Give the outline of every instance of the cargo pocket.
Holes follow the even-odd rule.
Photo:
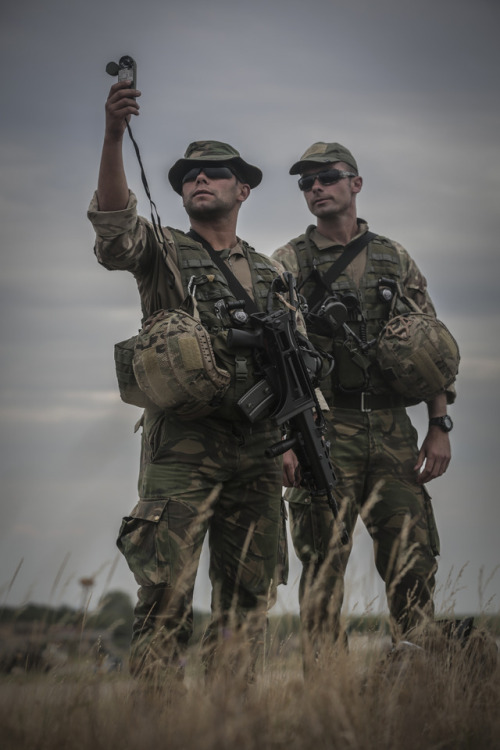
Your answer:
[[[311,505],[311,494],[309,490],[298,488],[293,488],[289,487],[285,489],[284,498],[285,501],[291,504]]]
[[[432,505],[431,498],[425,486],[422,487],[424,496],[424,504],[429,535],[429,540],[431,549],[434,556],[438,556],[440,553],[440,541]]]
[[[169,499],[156,500],[142,500],[138,502],[129,516],[123,518],[117,541],[117,546],[124,556],[139,586],[149,586],[163,584],[168,586],[171,582],[170,549],[170,543],[166,509]]]

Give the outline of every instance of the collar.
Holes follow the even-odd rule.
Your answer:
[[[332,240],[326,237],[319,232],[316,227],[312,229],[310,237],[319,250],[328,250],[332,248],[339,248],[339,251],[346,247],[361,235],[368,231],[368,224],[364,219],[358,218],[357,221],[358,229],[358,233],[349,241],[348,245],[345,246],[338,243],[332,243]]]

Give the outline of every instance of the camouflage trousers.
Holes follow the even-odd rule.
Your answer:
[[[135,675],[170,671],[182,677],[185,650],[193,630],[193,590],[204,538],[208,534],[210,560],[209,573],[212,589],[212,618],[202,641],[206,667],[224,659],[233,647],[233,667],[238,668],[237,662],[253,669],[263,643],[270,595],[275,585],[278,551],[284,531],[281,460],[264,458],[264,448],[280,439],[278,432],[267,423],[255,426],[210,418],[182,422],[163,411],[146,410],[143,419],[141,468],[139,480],[139,502],[122,523],[117,542],[139,586],[131,649],[130,668]]]
[[[418,456],[417,434],[404,408],[366,412],[348,409],[336,409],[327,414],[327,438],[331,444],[331,456],[338,482],[334,492],[351,539],[358,516],[362,519],[373,541],[376,567],[385,583],[393,638],[400,637],[424,618],[433,615],[433,595],[437,566],[435,557],[439,552],[439,541],[430,499],[426,489],[417,483],[414,468]],[[305,490],[286,491],[285,498],[289,500],[291,533],[295,550],[303,565],[299,589],[300,608],[305,649],[316,654],[319,643],[331,648],[338,640],[340,633],[340,614],[344,593],[344,576],[353,543],[342,546],[334,529],[332,513],[326,502],[310,498]]]

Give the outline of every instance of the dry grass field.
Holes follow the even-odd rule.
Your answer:
[[[2,750],[146,750],[166,747],[170,750],[349,750],[489,750],[500,748],[500,671],[495,653],[464,649],[446,650],[403,649],[389,657],[387,636],[358,634],[351,637],[349,652],[332,655],[304,678],[297,638],[274,643],[264,670],[249,687],[235,678],[217,677],[208,685],[201,674],[196,646],[192,647],[184,687],[172,689],[168,686],[154,691],[129,677],[126,670],[103,674],[85,657],[62,665],[44,674],[19,670],[0,679],[0,739]]]

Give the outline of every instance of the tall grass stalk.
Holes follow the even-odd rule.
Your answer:
[[[386,645],[378,635],[352,637],[350,652],[333,653],[304,678],[299,651],[285,642],[277,644],[264,672],[251,685],[225,674],[206,683],[198,664],[198,647],[193,646],[184,686],[172,685],[153,691],[146,684],[130,679],[126,672],[114,675],[94,674],[89,664],[81,663],[44,675],[21,674],[2,678],[0,685],[0,728],[3,750],[55,750],[62,747],[74,750],[147,750],[160,747],[172,750],[273,750],[277,749],[383,750],[459,750],[469,748],[488,750],[500,747],[500,673],[498,667],[485,673],[462,649],[451,660],[438,652],[411,650],[387,657]]]

